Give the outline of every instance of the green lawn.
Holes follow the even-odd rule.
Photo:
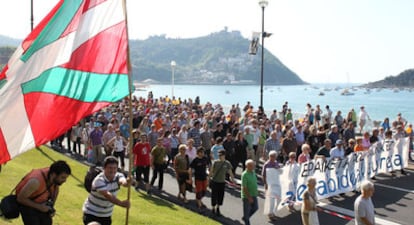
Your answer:
[[[48,167],[53,161],[60,160],[66,160],[72,169],[72,175],[62,187],[55,207],[57,211],[54,221],[54,225],[75,225],[82,224],[82,205],[88,194],[83,186],[83,180],[88,167],[74,160],[45,147],[40,148],[31,150],[15,158],[3,166],[0,176],[1,185],[0,186],[0,196],[2,197],[10,193],[10,192],[25,174],[34,168]],[[145,194],[141,194],[133,189],[131,191],[131,200],[132,204],[129,214],[129,224],[133,225],[140,224],[176,224],[183,225],[187,224],[191,225],[196,224],[218,224],[217,222],[161,199],[154,197],[149,197]],[[125,224],[126,209],[116,206],[113,215],[113,225],[120,225]],[[21,218],[9,221],[0,219],[0,224],[22,224]],[[120,199],[125,199],[127,195],[127,188],[122,188],[119,195]]]

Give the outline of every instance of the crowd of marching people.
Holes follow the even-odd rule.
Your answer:
[[[403,137],[410,137],[412,143],[413,133],[412,126],[399,113],[395,119],[385,118],[383,122],[376,124],[371,130],[367,130],[367,124],[371,119],[363,105],[357,113],[353,108],[344,116],[341,111],[333,112],[328,105],[322,110],[320,105],[313,106],[308,102],[303,118],[294,118],[293,113],[286,101],[279,111],[275,109],[268,116],[262,107],[255,108],[248,101],[243,107],[238,104],[232,105],[228,112],[219,104],[206,103],[202,105],[198,96],[194,99],[186,99],[163,97],[155,98],[151,92],[146,97],[133,98],[131,106],[126,100],[109,106],[82,121],[61,137],[53,141],[53,145],[62,147],[64,138],[67,137],[67,149],[80,155],[93,164],[102,165],[103,157],[111,155],[119,159],[121,170],[125,169],[125,157],[129,154],[133,154],[134,176],[138,187],[141,183],[148,194],[154,192],[154,183],[158,180],[157,188],[162,191],[164,173],[168,167],[174,171],[178,186],[177,198],[187,203],[186,192],[195,186],[196,201],[199,208],[207,208],[201,201],[210,186],[211,190],[211,209],[214,214],[220,216],[220,207],[223,203],[226,183],[235,184],[234,177],[241,176],[241,195],[244,210],[243,221],[249,225],[249,218],[257,209],[257,178],[262,179],[266,192],[273,192],[273,196],[281,194],[273,180],[269,179],[276,170],[283,167],[289,167],[290,178],[296,176],[300,164],[315,158],[343,158],[355,151],[365,151],[374,143],[385,143]],[[280,198],[270,198],[265,201],[265,213],[271,221],[275,219],[275,208],[280,202]],[[310,191],[305,194],[302,209],[302,216],[317,208],[313,204],[317,201]],[[133,146],[129,152],[128,143],[132,139]],[[291,204],[287,204],[290,210],[294,210]],[[243,172],[238,174],[238,166]],[[132,116],[132,124],[128,123]]]

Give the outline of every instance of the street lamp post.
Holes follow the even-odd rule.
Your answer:
[[[172,77],[172,86],[171,95],[171,99],[173,99],[174,95],[174,75],[176,64],[176,62],[175,61],[171,61]]]
[[[267,7],[268,3],[268,1],[266,0],[259,0],[259,5],[262,9],[262,25],[261,44],[261,67],[260,86],[260,106],[263,107],[263,82],[264,64],[264,39],[266,35],[264,29],[264,15],[265,7]]]

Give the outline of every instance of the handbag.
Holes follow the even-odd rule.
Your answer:
[[[185,182],[186,186],[186,191],[193,192],[193,187],[192,183],[191,183],[187,181]]]
[[[16,190],[17,186],[12,190],[10,194],[2,198],[1,202],[0,203],[0,216],[2,216],[7,219],[14,219],[19,217],[20,213],[20,206],[18,202],[17,201],[17,195],[12,193]],[[34,200],[35,200],[46,192],[49,191],[49,186],[46,190],[35,196],[29,199]],[[27,177],[29,175],[25,175],[19,183]],[[42,173],[43,176],[46,182],[46,175]]]
[[[317,211],[309,211],[309,212],[308,216],[309,214],[308,222],[309,220],[309,225],[319,225],[319,222],[318,215]]]
[[[6,196],[1,200],[0,205],[1,215],[5,217],[3,218],[10,219],[14,219],[19,217],[20,213],[19,207],[19,203],[17,201],[17,197],[15,194],[11,194],[7,196]],[[14,191],[13,189],[12,193]]]

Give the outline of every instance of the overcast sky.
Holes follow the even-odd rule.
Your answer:
[[[379,80],[389,75],[396,75],[406,69],[414,68],[414,13],[414,0],[269,0],[269,4],[265,11],[265,30],[274,34],[265,40],[265,47],[275,55],[287,66],[299,75],[303,80],[313,83],[344,83],[348,82],[358,83]],[[145,39],[149,36],[164,34],[168,37],[179,38],[198,37],[222,30],[226,26],[231,30],[240,30],[245,38],[250,38],[252,31],[261,31],[261,9],[256,0],[158,0],[154,1],[132,0],[127,0],[129,27],[129,34],[131,39]],[[0,34],[16,38],[24,38],[30,31],[30,0],[0,0]],[[34,0],[34,20],[36,25],[59,0]]]

